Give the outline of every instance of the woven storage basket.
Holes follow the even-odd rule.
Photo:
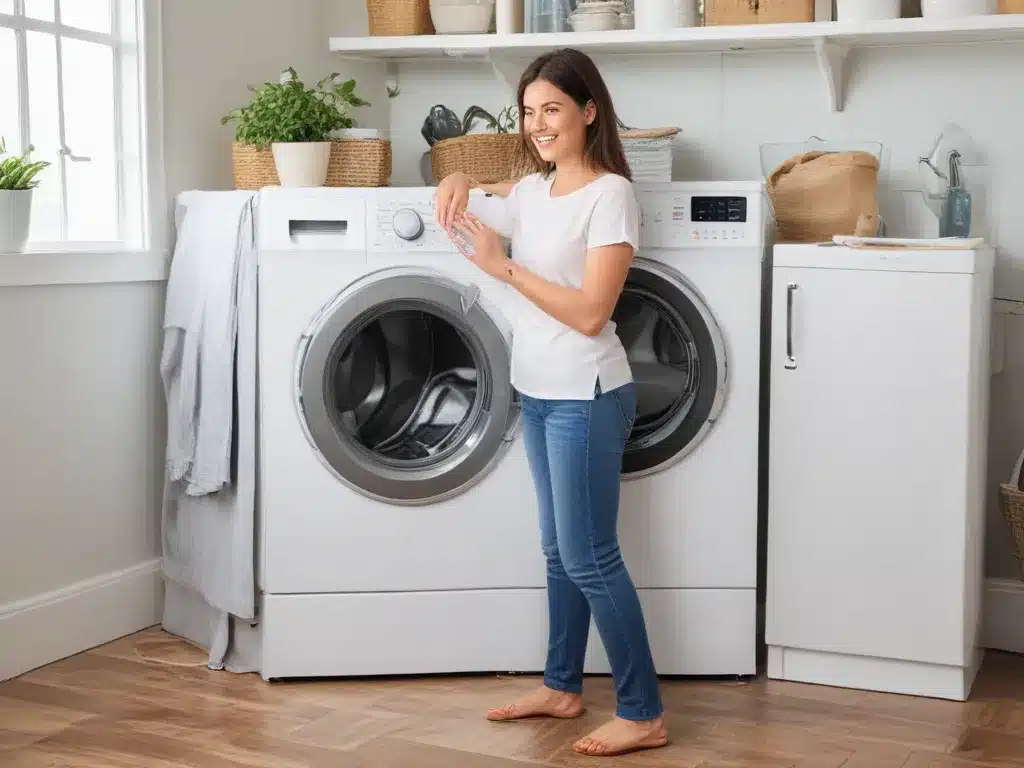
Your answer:
[[[519,153],[520,137],[517,133],[484,133],[467,135],[439,141],[431,147],[431,164],[435,180],[439,182],[452,172],[462,172],[481,183],[493,183],[509,180],[518,180],[522,175],[522,166]]]
[[[332,145],[326,183],[327,187],[374,187],[387,186],[392,172],[392,154],[391,141],[384,139],[337,139],[332,141]],[[264,187],[280,185],[271,148],[261,149],[235,142],[232,147],[233,173],[235,189],[258,190]]]
[[[433,35],[435,31],[430,13],[429,0],[367,0],[367,8],[369,20],[369,32],[371,36],[400,36]]]
[[[1019,487],[1021,469],[1024,462],[1024,451],[1018,458],[1009,482],[999,484],[999,503],[1006,524],[1011,536],[1011,542],[1013,553],[1017,561],[1021,578],[1024,579],[1024,492]]]
[[[1024,14],[1024,0],[999,0],[998,13],[1003,14]]]

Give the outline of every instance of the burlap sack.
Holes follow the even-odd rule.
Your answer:
[[[834,235],[874,236],[878,230],[878,157],[866,152],[823,152],[815,151],[797,155],[779,165],[769,176],[767,186],[776,221],[776,242],[829,242]]]

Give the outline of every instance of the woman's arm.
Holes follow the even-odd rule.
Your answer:
[[[471,188],[478,189],[486,193],[498,196],[502,198],[507,198],[515,185],[515,182],[508,181],[486,184],[481,183],[471,180]]]
[[[584,279],[581,289],[551,283],[511,260],[506,265],[503,276],[506,282],[546,313],[567,326],[589,337],[597,336],[611,318],[628,274],[634,255],[634,249],[630,244],[622,243],[589,249],[586,256]]]

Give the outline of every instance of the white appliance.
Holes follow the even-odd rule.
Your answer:
[[[664,675],[748,675],[756,673],[759,428],[762,356],[762,292],[770,273],[767,267],[768,207],[761,182],[677,182],[636,186],[641,211],[641,247],[613,317],[628,354],[638,390],[638,414],[625,456],[619,528],[623,556],[640,593],[657,668]],[[609,665],[596,631],[592,626],[587,670],[608,673]]]
[[[509,291],[468,262],[433,223],[431,188],[264,190],[259,219],[260,510],[261,672],[263,678],[543,670],[547,643],[545,576],[533,486],[519,431],[518,406],[509,383]],[[658,671],[663,674],[753,674],[755,665],[759,340],[765,211],[761,184],[639,185],[643,246],[614,317],[638,379],[639,413],[625,459],[620,529],[624,554],[640,590]],[[470,209],[501,230],[501,201],[473,193]],[[609,671],[597,630],[592,629],[587,664],[589,672]]]
[[[982,655],[977,648],[983,584],[983,551],[993,254],[989,247],[961,251],[912,249],[873,250],[841,246],[781,245],[775,248],[772,305],[769,529],[766,637],[770,678],[963,700],[967,697]]]
[[[266,190],[261,194],[259,232],[260,497],[261,517],[259,569],[264,678],[542,669],[546,645],[545,579],[531,479],[518,429],[519,407],[509,383],[509,324],[504,308],[505,290],[460,255],[433,220],[431,189],[371,189]],[[499,225],[483,197],[474,194],[472,211]]]

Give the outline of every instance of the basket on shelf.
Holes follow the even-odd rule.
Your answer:
[[[400,36],[433,35],[435,31],[430,13],[429,0],[366,0],[369,20],[369,32],[371,36]]]
[[[704,12],[706,26],[785,23],[802,23],[815,21],[815,0],[739,0],[705,0]]]
[[[1024,491],[1019,486],[1022,464],[1024,464],[1024,451],[1018,458],[1010,479],[1007,483],[1000,483],[999,490],[999,505],[1006,524],[1011,536],[1011,544],[1014,555],[1017,561],[1020,577],[1024,580]]]
[[[377,138],[369,139],[333,139],[325,187],[376,187],[387,186],[392,172],[392,149],[390,140]],[[235,142],[232,146],[233,176],[236,189],[255,190],[280,184],[272,151],[269,147],[264,149]]]
[[[998,14],[1024,14],[1024,0],[999,0],[998,9]]]
[[[462,172],[481,183],[493,183],[509,180],[518,180],[523,174],[519,153],[520,135],[516,133],[483,133],[464,135],[435,142],[431,148],[431,162],[434,178],[438,182],[453,172]]]

